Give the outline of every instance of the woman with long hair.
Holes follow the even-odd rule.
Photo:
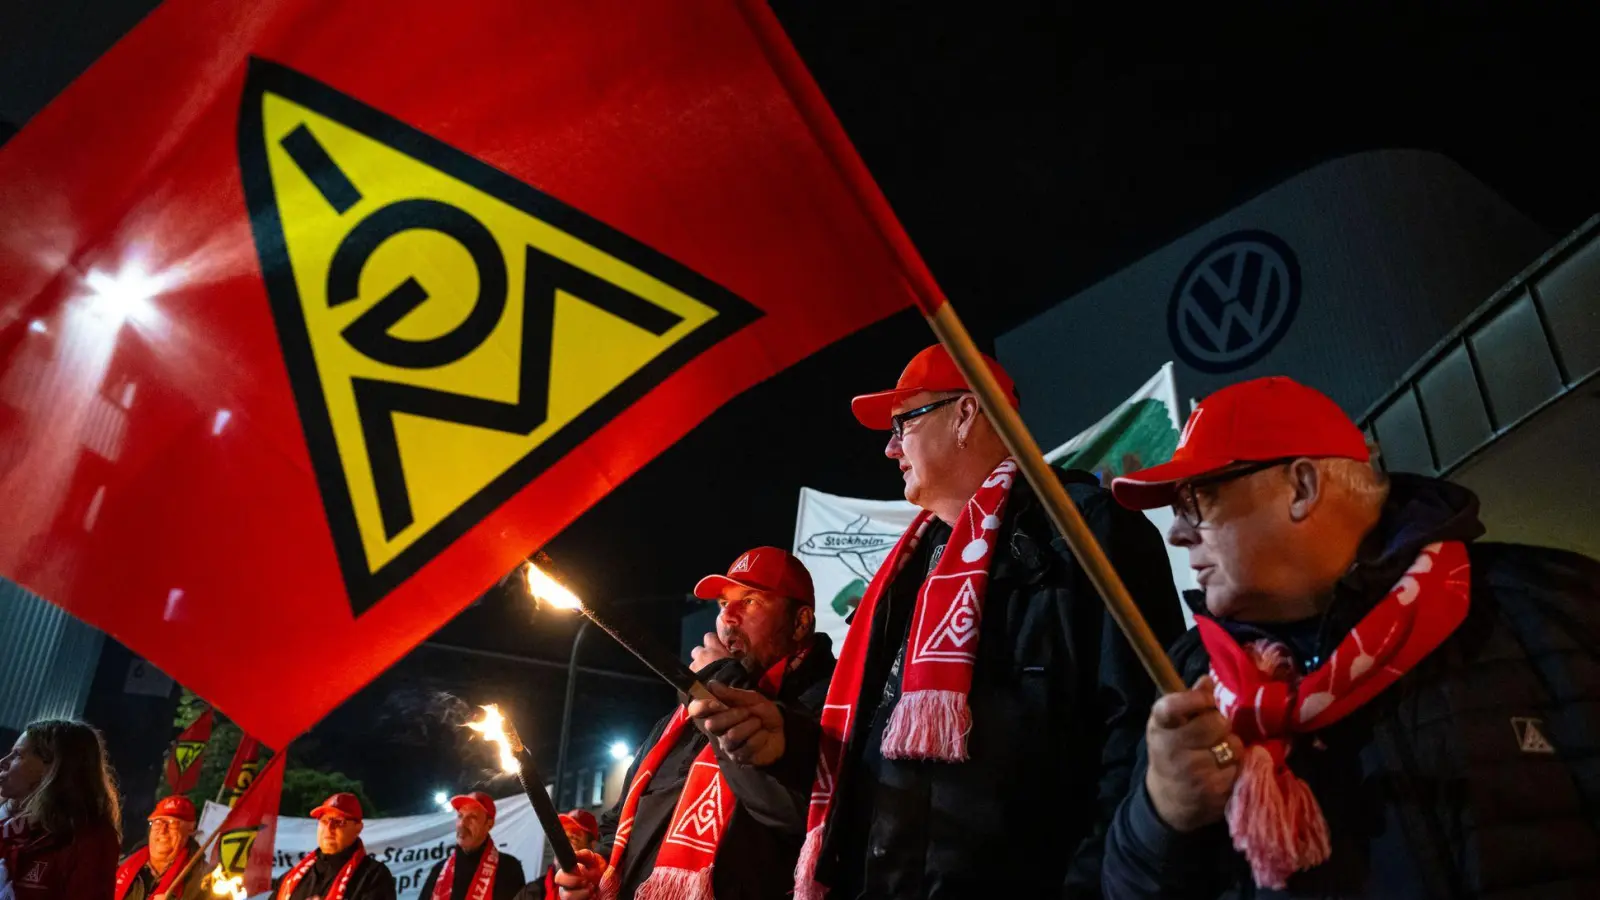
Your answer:
[[[29,725],[0,762],[0,863],[5,868],[0,897],[10,890],[17,900],[107,900],[111,899],[120,847],[120,803],[100,732],[85,723],[66,720],[40,720]]]

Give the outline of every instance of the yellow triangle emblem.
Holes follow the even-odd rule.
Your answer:
[[[260,826],[254,826],[225,832],[220,839],[220,863],[226,872],[236,876],[244,873],[247,867],[251,850]]]
[[[761,314],[754,307],[683,266],[551,197],[367,105],[286,67],[253,59],[240,118],[241,169],[263,273],[352,609],[359,615],[666,376]]]
[[[179,741],[176,746],[174,752],[177,765],[179,771],[187,771],[201,754],[206,746],[205,742],[185,741]]]

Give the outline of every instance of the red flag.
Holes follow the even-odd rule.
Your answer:
[[[165,772],[166,780],[172,794],[182,794],[194,789],[201,775],[201,765],[206,747],[211,737],[214,721],[214,711],[208,708],[182,731],[169,749]]]
[[[285,752],[278,752],[269,760],[218,828],[217,851],[212,862],[222,868],[224,877],[243,877],[242,886],[250,897],[270,891],[276,827],[282,792]]]
[[[228,807],[233,807],[256,778],[262,766],[259,741],[248,735],[242,735],[221,788],[220,801]]]
[[[909,304],[919,265],[765,5],[755,0],[483,0],[465,8],[416,0],[167,0],[0,150],[0,448],[0,571],[104,629],[219,706],[249,733],[280,747],[434,630],[519,561],[731,397],[831,342]]]

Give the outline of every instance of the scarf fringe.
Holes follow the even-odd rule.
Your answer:
[[[823,840],[824,825],[818,825],[809,829],[796,866],[794,900],[824,900],[829,889],[814,879],[820,858]]]
[[[699,870],[657,867],[635,892],[635,900],[713,900],[711,867]]]
[[[1268,750],[1258,745],[1248,748],[1226,810],[1226,817],[1234,845],[1249,861],[1255,882],[1261,887],[1282,890],[1293,873],[1313,867],[1327,860],[1331,851],[1326,822],[1310,787],[1285,766],[1279,767]]]
[[[931,760],[950,762],[965,762],[968,758],[966,738],[971,728],[971,712],[965,692],[937,690],[922,690],[904,694],[896,704],[886,729],[880,750],[885,758]]]
[[[620,869],[615,866],[608,866],[605,871],[598,886],[598,897],[602,900],[616,900],[620,891]]]

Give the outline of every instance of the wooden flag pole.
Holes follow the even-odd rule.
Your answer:
[[[945,301],[927,321],[978,396],[985,412],[1041,501],[1055,527],[1062,536],[1104,600],[1109,611],[1162,693],[1182,691],[1186,687],[1091,530],[1044,458],[1041,449],[1006,397],[952,306]]]
[[[974,390],[987,415],[1049,513],[1050,518],[1092,580],[1113,617],[1162,693],[1184,691],[1185,685],[1077,509],[1043,457],[1037,443],[1005,397],[969,335],[859,156],[772,12],[762,0],[738,0],[742,13],[806,125],[882,242],[906,282],[913,299]]]

